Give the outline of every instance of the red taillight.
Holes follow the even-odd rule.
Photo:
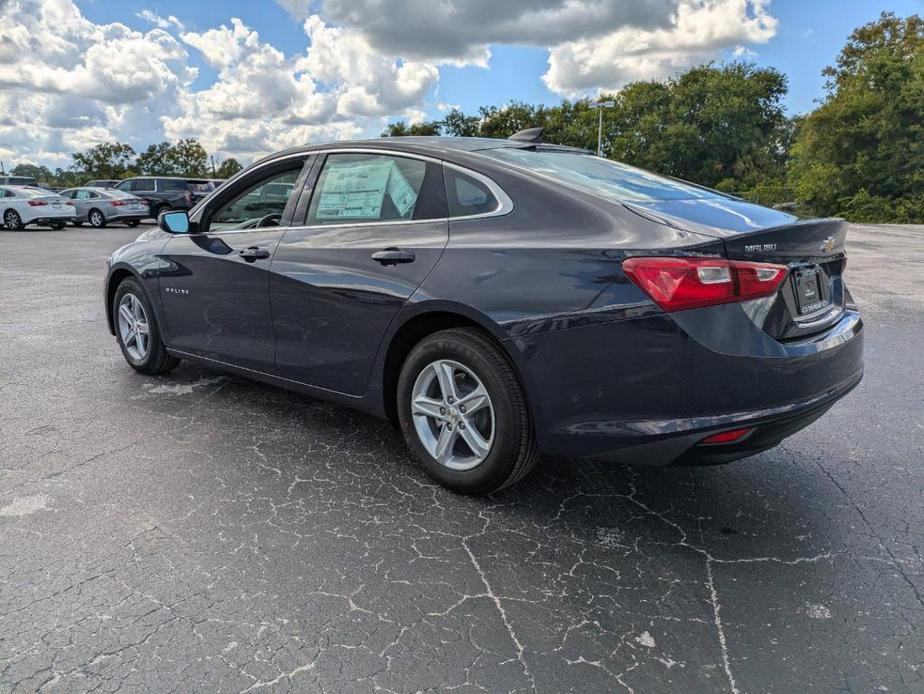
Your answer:
[[[72,206],[75,206],[75,202],[68,200],[69,201],[65,201],[65,204]]]
[[[110,204],[115,207],[122,206],[128,204],[128,203],[124,201],[116,200],[117,201],[112,201]]]
[[[788,268],[782,265],[728,260],[720,258],[660,257],[630,257],[623,261],[623,269],[629,277],[665,311],[674,311],[746,300],[773,295],[786,276]]]
[[[722,444],[733,443],[741,440],[753,431],[753,427],[735,429],[715,434],[704,439],[699,443],[708,445],[715,444]]]
[[[45,206],[49,203],[43,200],[29,200],[28,202],[29,206],[35,207],[40,206]]]

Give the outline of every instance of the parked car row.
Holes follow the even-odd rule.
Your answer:
[[[147,218],[157,218],[163,211],[188,210],[218,187],[224,181],[213,179],[197,179],[173,177],[152,177],[140,176],[119,181],[104,179],[93,180],[81,187],[53,191],[34,185],[0,185],[0,218],[6,230],[18,230],[30,225],[42,225],[60,229],[68,222],[77,226],[87,224],[100,229],[110,223],[119,222],[134,227]]]

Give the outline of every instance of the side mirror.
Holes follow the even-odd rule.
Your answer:
[[[184,234],[189,232],[190,224],[188,215],[186,211],[165,211],[160,214],[158,220],[157,224],[159,228],[169,233],[178,234]]]

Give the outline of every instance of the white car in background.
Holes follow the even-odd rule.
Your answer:
[[[58,229],[63,228],[66,222],[71,220],[75,215],[74,207],[69,201],[56,193],[35,187],[6,185],[0,185],[0,217],[6,230],[21,230],[27,225],[43,225]]]

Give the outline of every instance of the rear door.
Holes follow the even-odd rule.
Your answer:
[[[163,257],[170,265],[170,270],[160,275],[160,291],[165,310],[168,344],[176,349],[242,367],[272,373],[275,365],[273,329],[269,293],[270,266],[278,244],[290,224],[295,206],[295,196],[279,197],[273,210],[251,205],[261,187],[268,183],[285,183],[290,192],[297,190],[309,170],[311,157],[306,154],[277,161],[255,170],[225,189],[193,219],[192,233],[172,236],[164,248]]]
[[[288,229],[277,250],[272,267],[271,292],[276,340],[276,365],[283,376],[318,387],[354,395],[366,393],[373,360],[390,322],[437,262],[448,241],[448,223],[441,163],[397,153],[342,151],[328,154],[300,199],[302,225]]]

